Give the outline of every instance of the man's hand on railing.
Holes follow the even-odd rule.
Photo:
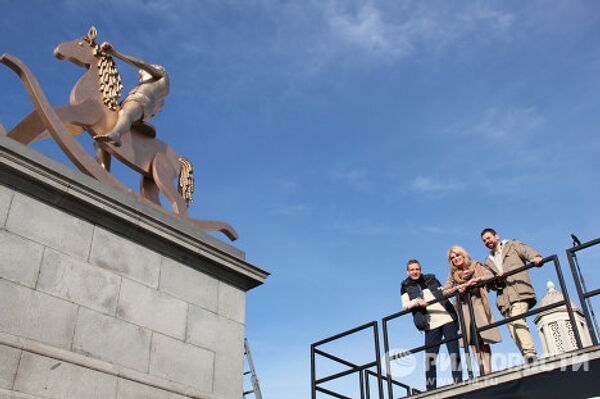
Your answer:
[[[542,263],[543,259],[540,255],[536,256],[532,259],[531,258],[531,263],[532,263],[536,266],[540,266]]]
[[[423,299],[417,299],[415,303],[416,303],[416,306],[421,307],[427,307],[428,305],[427,301],[426,301]]]

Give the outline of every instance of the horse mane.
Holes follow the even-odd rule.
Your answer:
[[[114,111],[118,109],[119,105],[119,100],[121,96],[123,87],[121,78],[114,60],[113,57],[107,55],[100,51],[100,46],[94,43],[93,42],[95,56],[98,58],[99,90],[101,93],[103,98],[103,102],[109,109]]]
[[[194,185],[193,168],[192,164],[186,157],[180,156],[178,160],[181,167],[180,171],[179,178],[178,190],[184,199],[187,205],[192,201],[192,197],[194,189]]]

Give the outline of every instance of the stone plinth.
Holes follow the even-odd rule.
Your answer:
[[[152,207],[111,189],[84,175],[4,137],[0,138],[0,398],[42,398],[155,399],[178,398],[237,399],[242,397],[246,291],[263,283],[268,273],[246,262],[243,252],[213,237],[198,232]]]

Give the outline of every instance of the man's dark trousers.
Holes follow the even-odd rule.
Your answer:
[[[425,364],[426,374],[426,387],[428,391],[437,387],[437,371],[436,362],[438,353],[440,348],[440,343],[430,348],[426,349],[426,360]],[[451,322],[432,330],[425,331],[425,347],[442,341],[442,338],[454,338],[458,336],[458,327],[456,322]],[[454,383],[462,381],[462,372],[458,340],[447,341],[446,345],[451,359],[452,372],[452,376]]]

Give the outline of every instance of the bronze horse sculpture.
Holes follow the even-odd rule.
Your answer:
[[[108,142],[95,142],[97,160],[95,162],[72,136],[87,131],[92,137],[105,134],[115,125],[118,115],[121,82],[112,57],[103,54],[96,42],[96,30],[92,27],[87,35],[82,38],[60,44],[54,51],[56,57],[88,69],[71,90],[69,105],[54,107],[50,106],[36,79],[26,66],[15,57],[5,54],[0,57],[0,61],[15,71],[24,82],[36,109],[13,128],[6,136],[26,145],[38,139],[52,136],[70,159],[85,173],[124,192],[133,195],[132,191],[109,173],[111,155],[141,174],[140,198],[160,208],[159,193],[163,193],[172,206],[175,217],[201,230],[208,231],[220,231],[233,241],[238,238],[237,234],[231,226],[223,222],[198,220],[189,216],[188,207],[193,189],[193,179],[191,163],[166,143],[154,137],[154,128],[142,122],[135,124],[121,138],[121,143],[118,147]],[[173,187],[175,179],[179,181],[178,188]]]

